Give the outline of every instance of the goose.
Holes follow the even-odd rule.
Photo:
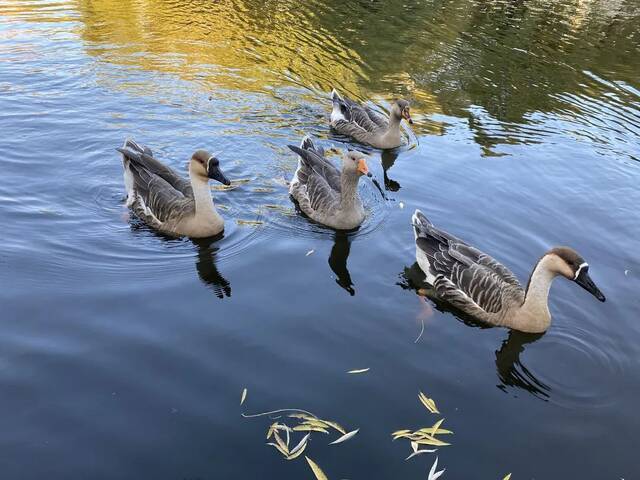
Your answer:
[[[316,147],[310,137],[306,136],[299,147],[288,145],[290,149],[298,155],[298,166],[290,183],[289,193],[297,202],[301,210],[314,221],[338,230],[349,230],[358,227],[363,221],[365,217],[365,212],[357,190],[359,179],[362,175],[371,176],[363,153],[355,151],[349,151],[343,156],[341,172],[324,156],[324,150],[320,147]]]
[[[539,259],[532,272],[526,290],[511,271],[491,257],[454,236],[436,227],[417,209],[412,217],[415,238],[417,263],[426,276],[427,283],[432,285],[434,296],[479,320],[495,326],[502,326],[529,333],[542,333],[550,327],[551,317],[548,307],[548,293],[555,277],[562,276],[578,284],[602,302],[606,299],[588,274],[589,266],[576,251],[568,247],[556,247],[549,250]]]
[[[382,149],[392,149],[402,145],[402,137],[400,127],[401,119],[406,119],[411,125],[413,122],[410,113],[409,101],[398,99],[393,101],[390,118],[388,119],[366,106],[361,105],[346,97],[341,97],[334,88],[331,94],[333,106],[331,117],[331,126],[337,133],[354,138],[358,142]]]
[[[126,206],[133,210],[136,215],[148,225],[166,234],[199,238],[215,236],[224,230],[224,221],[215,209],[207,179],[214,179],[226,185],[231,184],[220,169],[218,159],[204,150],[196,150],[189,161],[189,170],[190,182],[183,178],[173,170],[156,160],[148,147],[139,145],[131,139],[127,139],[122,147],[115,149],[122,154],[124,173],[124,181],[127,192]]]

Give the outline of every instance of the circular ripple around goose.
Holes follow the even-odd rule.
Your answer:
[[[605,379],[611,376],[615,377],[621,374],[622,367],[610,351],[601,347],[602,343],[589,331],[572,325],[570,329],[556,326],[546,334],[540,343],[535,348],[537,358],[553,359],[543,368],[536,368],[535,377],[550,388],[548,402],[567,408],[578,406],[602,407],[613,402],[614,393]]]

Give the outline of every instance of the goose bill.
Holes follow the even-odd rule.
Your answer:
[[[413,121],[410,115],[409,110],[410,109],[406,108],[402,111],[402,116],[407,120],[409,124],[413,124]]]
[[[606,298],[605,297],[595,284],[591,278],[588,273],[588,267],[582,267],[582,268],[577,277],[574,281],[583,288],[596,297],[599,301],[604,302]]]
[[[372,174],[369,172],[367,164],[365,160],[361,158],[358,162],[358,172],[363,175],[367,175],[368,177],[372,177]]]
[[[232,183],[230,182],[220,169],[219,166],[210,161],[208,166],[207,173],[208,177],[221,183],[228,186]]]

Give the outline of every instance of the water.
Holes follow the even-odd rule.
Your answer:
[[[434,456],[424,455],[405,462],[410,446],[389,437],[393,430],[429,426],[440,417],[428,414],[415,398],[420,389],[435,399],[454,436],[438,453],[446,478],[531,478],[632,479],[640,476],[634,439],[640,431],[636,400],[640,394],[639,252],[640,205],[640,5],[637,0],[599,1],[315,1],[4,0],[0,6],[0,221],[3,231],[0,253],[0,412],[0,470],[5,478],[180,479],[311,477],[304,458],[288,462],[263,440],[269,418],[243,419],[240,414],[286,407],[303,408],[361,431],[355,438],[337,447],[317,433],[305,452],[332,478],[425,478]],[[608,298],[603,305],[569,282],[557,280],[551,293],[552,328],[542,336],[476,326],[420,300],[413,288],[416,275],[410,215],[418,206],[437,224],[496,256],[525,281],[534,262],[550,245],[571,244],[590,262],[592,276]],[[410,99],[415,123],[407,133],[408,145],[395,152],[372,152],[369,166],[385,195],[365,181],[360,189],[370,214],[360,231],[345,237],[311,224],[296,213],[282,182],[294,172],[296,159],[285,146],[311,133],[327,148],[347,146],[327,130],[331,86],[386,109],[394,95]],[[131,217],[124,207],[121,163],[114,148],[131,135],[183,174],[191,152],[200,146],[218,152],[227,177],[241,182],[236,190],[213,192],[227,224],[224,238],[197,242],[160,236]],[[365,375],[345,374],[356,368],[371,368]],[[238,403],[244,387],[250,392],[242,408]]]

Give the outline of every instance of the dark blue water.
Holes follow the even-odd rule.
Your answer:
[[[636,1],[533,1],[309,2],[106,0],[4,0],[0,6],[0,308],[0,471],[5,479],[135,479],[312,478],[304,457],[288,462],[264,440],[270,418],[244,419],[240,414],[297,407],[361,431],[342,445],[326,446],[331,439],[316,433],[305,451],[331,478],[425,478],[435,455],[423,455],[405,462],[410,445],[390,439],[395,429],[429,427],[436,421],[416,400],[420,389],[435,399],[453,434],[437,453],[447,479],[554,478],[611,479],[640,477],[635,440],[640,430],[637,402],[640,391],[640,210],[640,4]],[[525,283],[534,262],[552,245],[572,245],[590,262],[592,276],[608,298],[603,305],[564,279],[554,284],[550,301],[553,323],[546,335],[532,336],[470,324],[416,296],[411,212],[420,207],[434,222],[505,262]],[[285,184],[297,162],[286,146],[311,133],[326,147],[347,147],[327,129],[331,86],[386,109],[394,95],[410,99],[415,122],[401,151],[370,154],[369,166],[386,197],[367,181],[360,187],[369,215],[359,232],[344,237],[310,223],[295,212]],[[158,157],[186,175],[186,161],[197,147],[220,152],[221,166],[238,188],[213,193],[226,223],[224,238],[198,242],[160,237],[126,211],[118,147],[128,135],[151,147]],[[345,373],[358,368],[371,368],[360,376]],[[248,388],[246,404],[239,406],[242,389]]]

